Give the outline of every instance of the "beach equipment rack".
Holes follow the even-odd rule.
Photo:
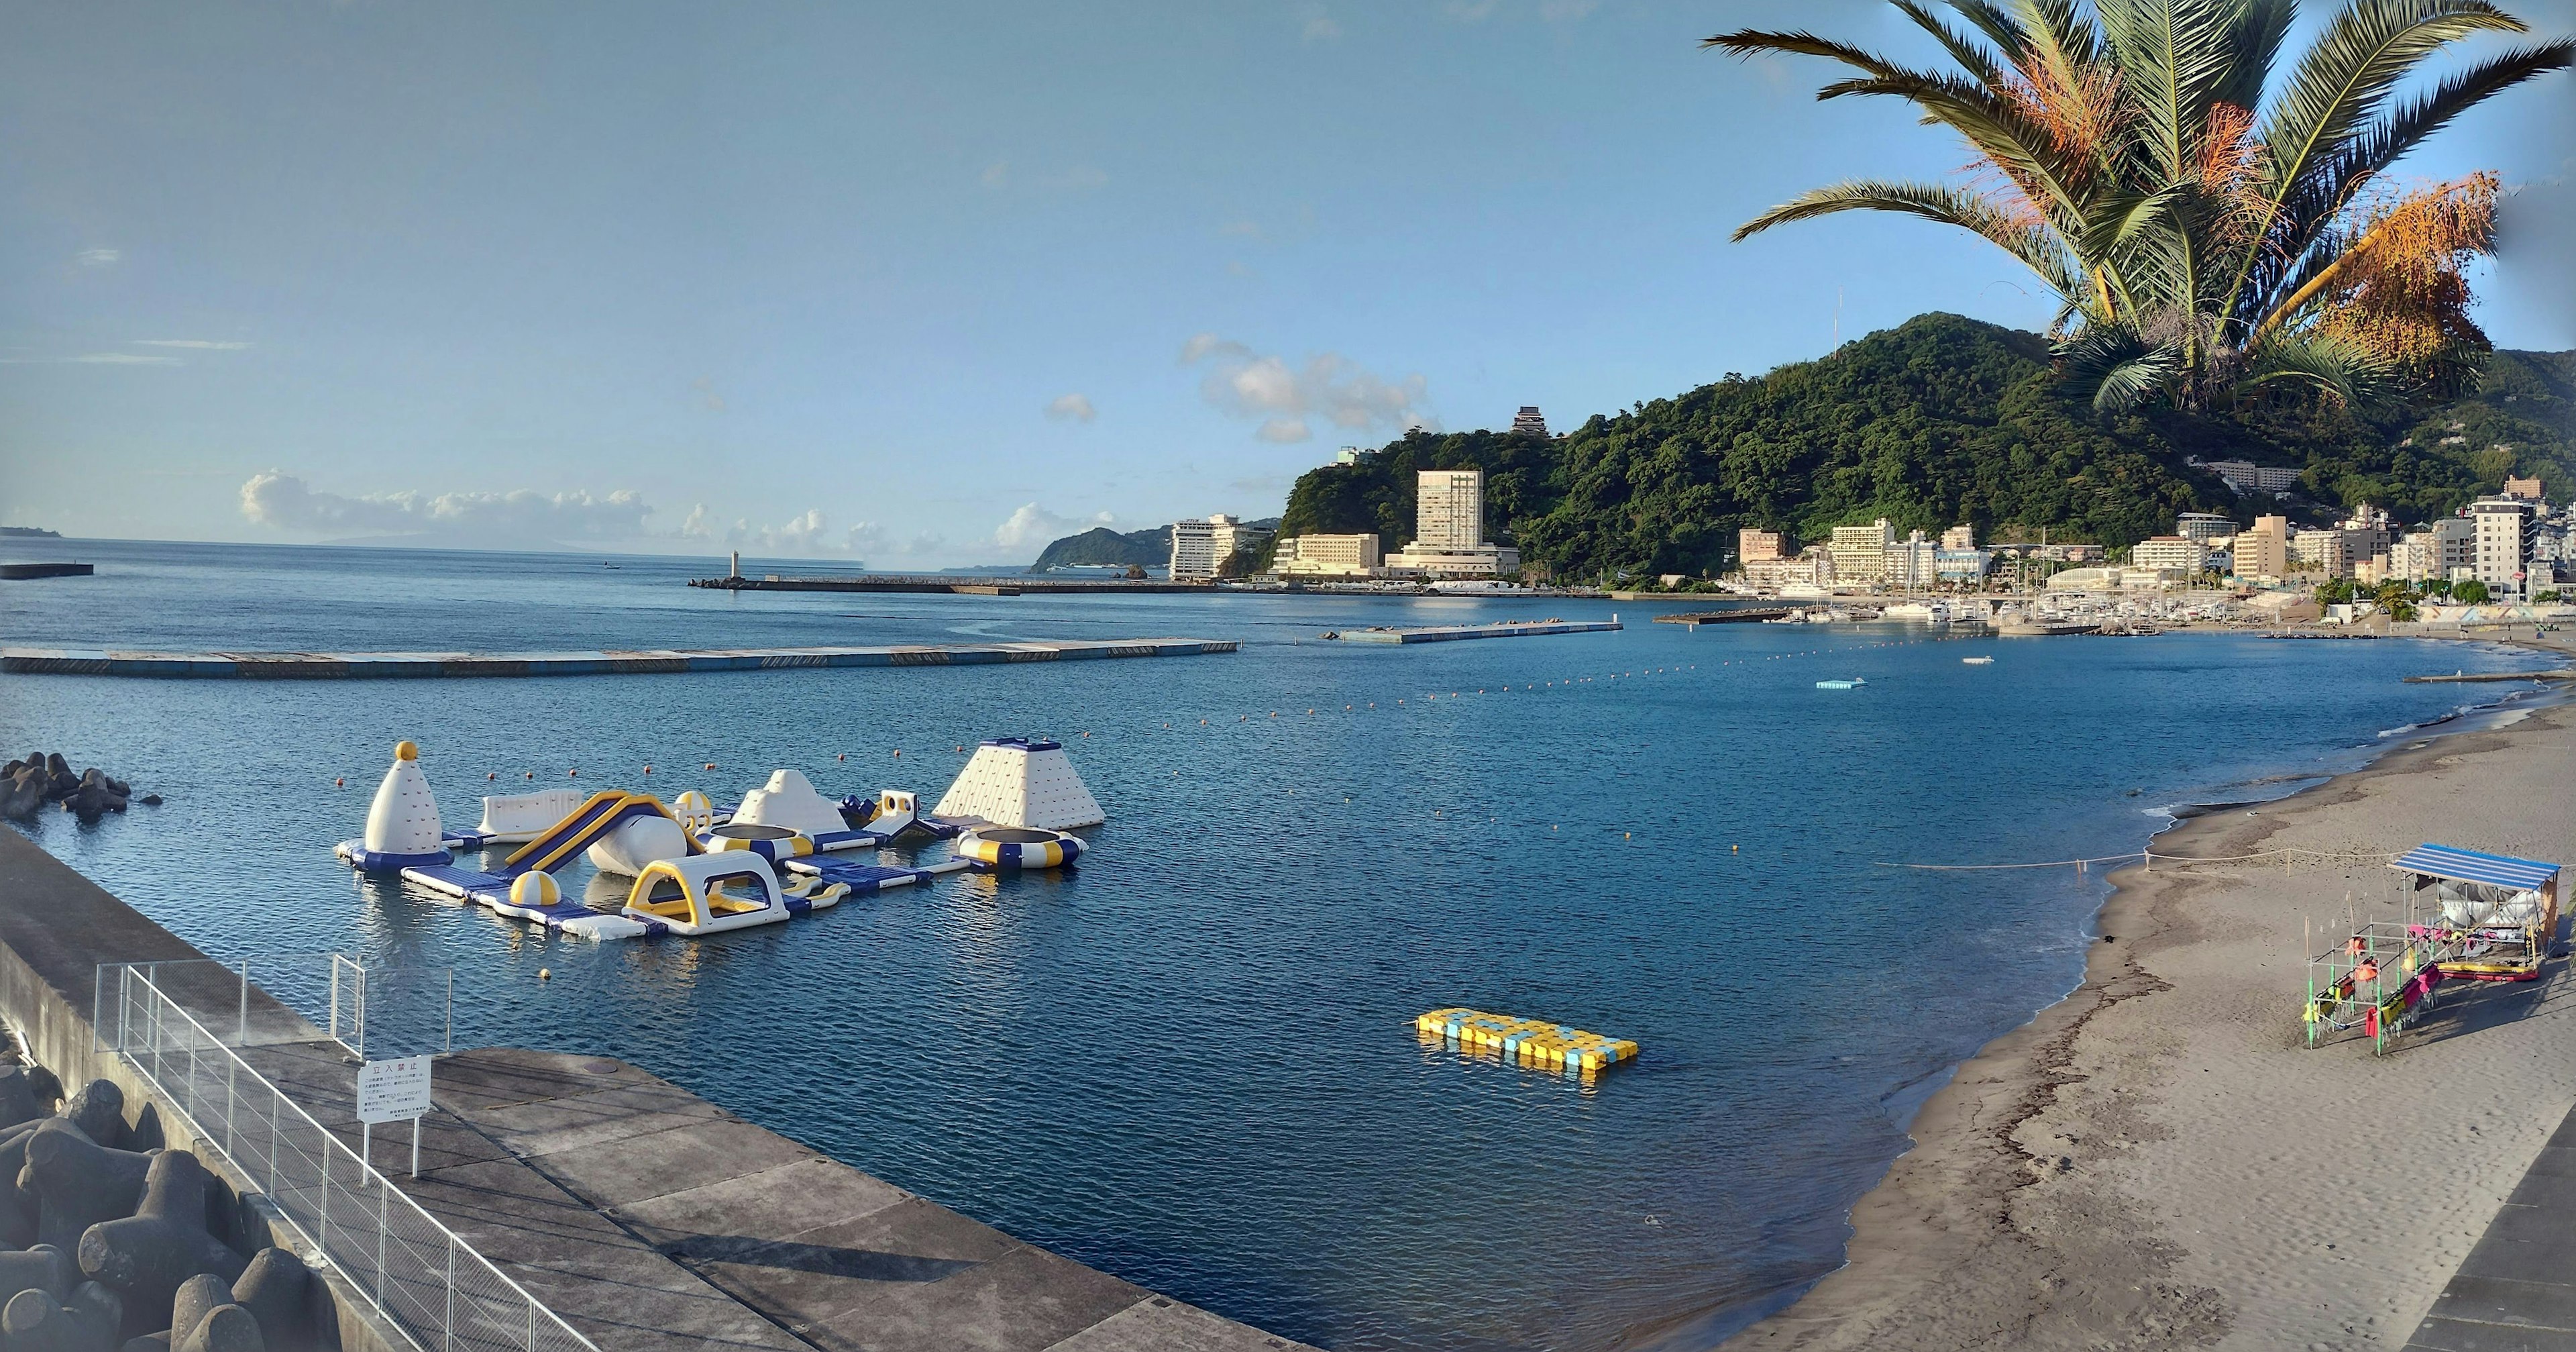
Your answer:
[[[2419,1021],[2433,1007],[2435,991],[2445,975],[2428,927],[2394,920],[2364,923],[2333,948],[2312,956],[2307,963],[2307,994],[2302,1016],[2306,1046],[2314,1047],[2355,1034],[2369,1040],[2374,1053],[2387,1051],[2403,1029]]]
[[[2422,920],[2439,952],[2446,977],[2490,981],[2536,980],[2558,929],[2560,865],[2427,843],[2403,854],[2389,864],[2408,891],[2411,913],[2424,893],[2431,892],[2440,914]]]

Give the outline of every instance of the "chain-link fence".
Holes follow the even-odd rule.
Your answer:
[[[159,983],[158,975],[193,979],[189,972],[155,974],[153,963],[101,971],[102,1043],[125,1058],[202,1145],[265,1192],[306,1244],[377,1305],[387,1321],[427,1352],[519,1349],[524,1352],[599,1352],[594,1345],[448,1229],[257,1072]]]

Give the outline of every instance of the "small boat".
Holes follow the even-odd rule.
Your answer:
[[[1831,679],[1816,681],[1816,689],[1849,690],[1866,684],[1865,679],[1856,677],[1845,679]]]
[[[1963,664],[1974,665],[1991,665],[1995,660],[1992,656],[1988,655],[1962,657]]]

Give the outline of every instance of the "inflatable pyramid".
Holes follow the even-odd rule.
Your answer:
[[[976,818],[996,825],[1059,830],[1102,824],[1106,816],[1078,776],[1060,742],[1006,738],[983,742],[933,811],[943,818]]]

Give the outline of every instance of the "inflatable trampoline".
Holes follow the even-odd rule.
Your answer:
[[[956,838],[956,856],[996,869],[1050,868],[1073,863],[1082,853],[1085,845],[1079,838],[1063,832],[1030,827],[987,826],[970,829]]]

